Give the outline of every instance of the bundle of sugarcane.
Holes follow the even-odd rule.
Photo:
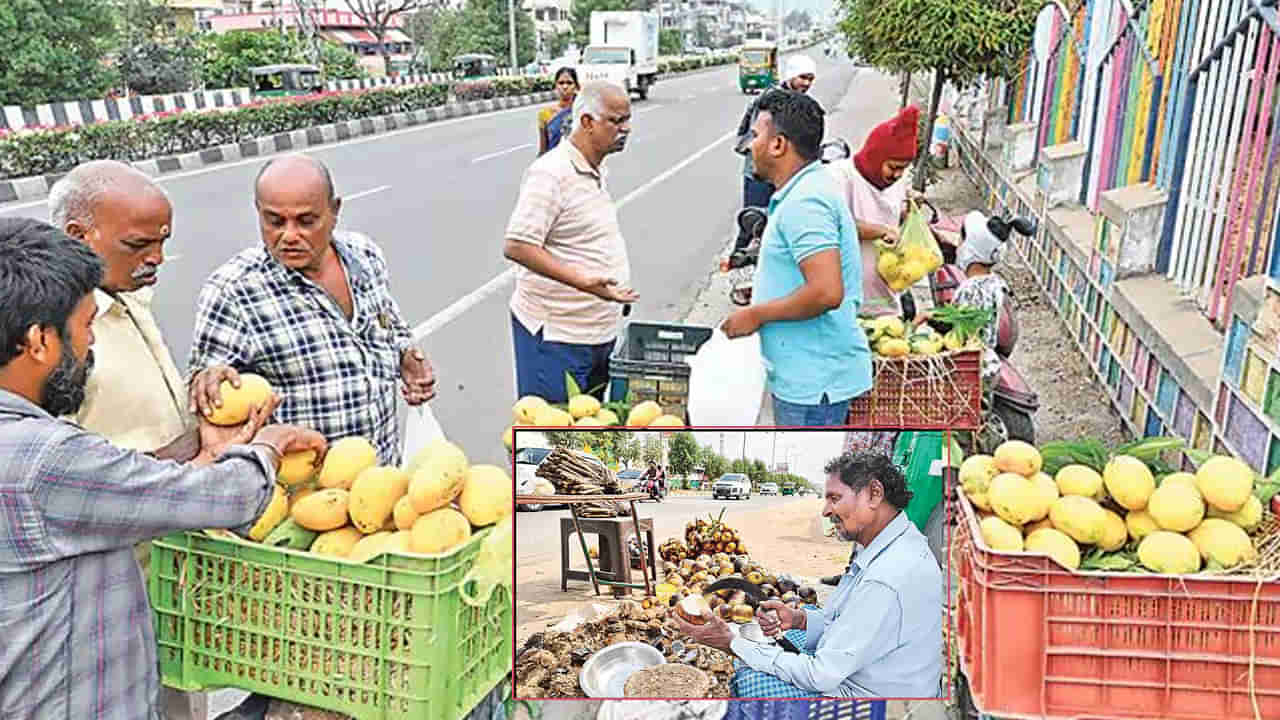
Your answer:
[[[535,475],[553,483],[559,493],[572,495],[619,494],[620,490],[616,477],[606,468],[594,464],[568,450],[556,449],[551,452],[536,469]]]

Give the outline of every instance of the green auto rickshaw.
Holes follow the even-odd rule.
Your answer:
[[[324,87],[321,70],[317,66],[306,64],[278,64],[250,68],[252,83],[252,90],[254,97],[275,97],[307,95],[324,91]]]
[[[491,55],[480,53],[469,53],[453,57],[453,68],[454,76],[459,79],[497,76],[496,58]]]
[[[739,85],[742,93],[758,92],[777,85],[779,72],[778,65],[778,49],[775,43],[756,42],[746,45],[741,51],[739,57]]]

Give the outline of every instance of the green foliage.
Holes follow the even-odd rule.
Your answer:
[[[713,479],[717,478],[725,472],[728,466],[727,461],[721,456],[710,446],[703,446],[700,451],[699,456],[699,464],[703,466],[705,477],[709,479]]]
[[[285,33],[239,30],[220,34],[207,34],[200,37],[200,76],[207,87],[216,88],[244,87],[252,85],[250,69],[257,66],[286,63],[309,63],[304,37],[295,32]],[[343,48],[324,41],[321,45],[321,65],[327,79],[342,79],[363,77],[365,73],[356,56]]]
[[[947,79],[959,85],[971,83],[981,75],[1008,77],[1030,43],[1036,15],[1044,4],[1041,0],[838,0],[839,26],[853,55],[893,73],[943,71]]]
[[[694,33],[694,45],[698,47],[710,47],[712,43],[712,36],[709,28],[706,22],[702,19],[698,19],[695,26]]]
[[[214,146],[343,121],[439,106],[445,103],[450,86],[435,84],[318,95],[257,103],[226,112],[212,113],[191,112],[159,113],[139,119],[8,135],[0,139],[0,178],[19,177],[66,171],[78,164],[91,159],[110,158],[128,161],[192,152]]]
[[[109,5],[99,0],[6,0],[0,3],[0,62],[0,105],[33,105],[50,102],[101,98],[116,81],[116,73],[103,62],[115,39],[115,21]]]
[[[656,433],[647,434],[643,442],[641,450],[641,460],[646,464],[651,462],[660,464],[662,459],[662,441],[660,435]]]
[[[548,54],[552,58],[560,58],[567,50],[572,36],[572,32],[563,32],[548,35],[543,42]]]
[[[493,55],[500,64],[506,64],[510,56],[510,41],[508,25],[508,0],[468,0],[463,12],[462,22],[458,28],[458,48],[462,53],[471,52],[487,53]],[[515,14],[516,48],[517,65],[521,67],[533,61],[535,54],[536,41],[534,24],[529,14],[518,10]]]
[[[668,461],[672,474],[683,476],[687,476],[693,471],[693,467],[698,463],[699,449],[693,435],[689,432],[678,432],[671,439],[668,456]]]
[[[118,62],[123,81],[130,91],[145,95],[165,94],[189,91],[196,86],[200,65],[200,52],[195,35],[183,34],[171,41],[147,39],[127,47],[121,51]]]
[[[894,74],[928,72],[933,75],[934,87],[921,138],[926,148],[931,137],[943,85],[949,81],[962,88],[981,76],[1010,77],[1031,41],[1036,16],[1044,4],[1042,0],[837,0],[840,19],[838,26],[845,36],[849,54]],[[923,190],[931,169],[928,152],[918,155],[915,183],[916,190]]]
[[[662,55],[677,55],[681,53],[683,49],[683,40],[680,31],[675,29],[662,29],[659,35],[659,53]]]

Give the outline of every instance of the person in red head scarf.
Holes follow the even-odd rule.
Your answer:
[[[857,226],[861,246],[864,302],[859,314],[874,316],[902,314],[899,296],[891,290],[876,269],[877,251],[874,242],[881,239],[891,244],[899,240],[898,229],[905,218],[907,196],[912,193],[903,177],[916,157],[918,145],[917,132],[920,111],[914,104],[903,109],[895,116],[872,129],[861,148],[849,163],[837,163],[830,166],[838,178],[842,180],[848,201]]]

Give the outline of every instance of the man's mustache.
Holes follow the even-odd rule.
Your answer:
[[[158,272],[158,265],[148,263],[144,263],[131,273],[131,279],[135,280],[148,279],[155,276]]]

